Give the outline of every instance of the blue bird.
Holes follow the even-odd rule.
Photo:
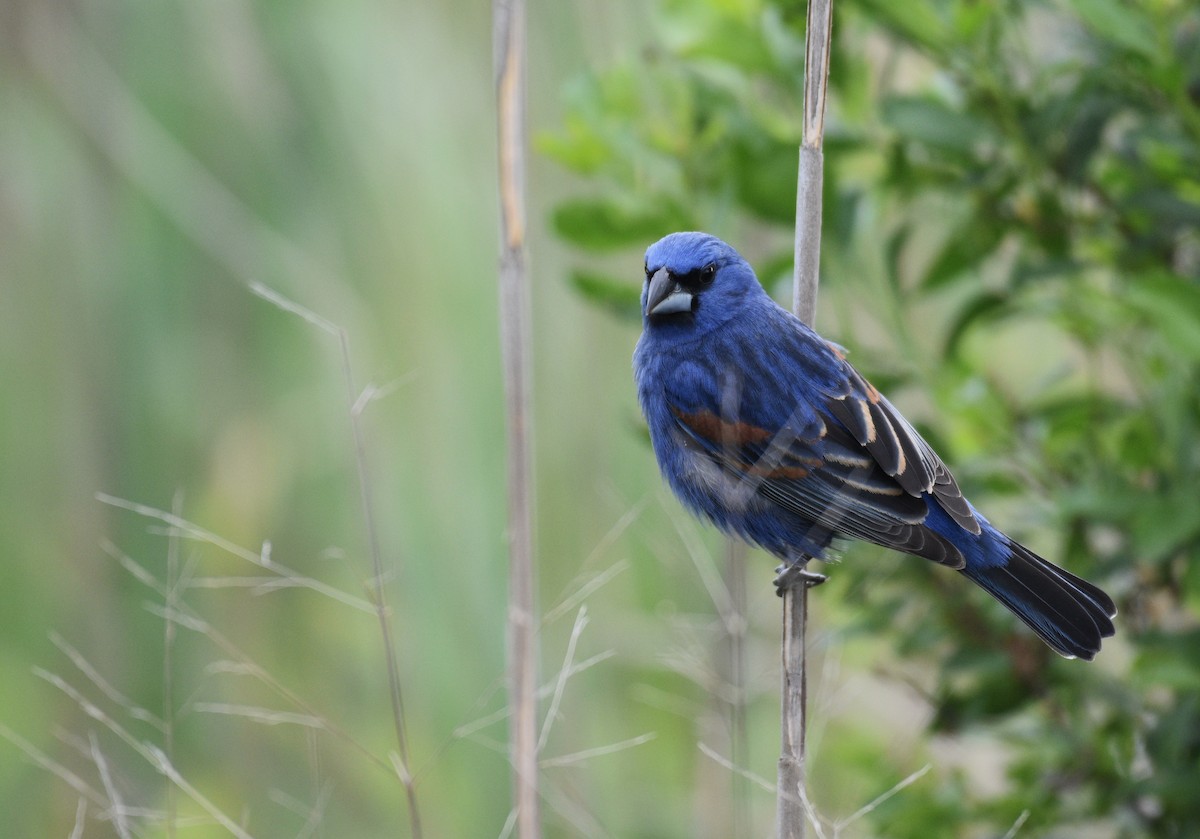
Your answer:
[[[821,337],[767,295],[747,262],[730,246],[709,234],[689,232],[671,234],[647,248],[642,303],[644,329],[633,356],[637,390],[659,466],[667,483],[689,509],[783,560],[777,586],[814,585],[825,578],[804,568],[809,557],[822,558],[834,537],[852,537],[931,560],[961,573],[994,596],[1060,655],[1091,660],[1114,631],[1115,604],[1103,590],[1048,562],[995,528],[966,500],[945,464],[891,403],[849,364],[842,349]]]

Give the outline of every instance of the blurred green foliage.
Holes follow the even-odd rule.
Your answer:
[[[854,350],[857,364],[894,396],[954,467],[974,502],[1013,534],[1113,593],[1119,603],[1118,634],[1092,666],[1058,660],[1005,613],[963,589],[962,581],[910,561],[896,566],[868,546],[848,546],[841,591],[822,589],[814,599],[848,598],[841,632],[887,639],[874,666],[912,687],[928,701],[928,714],[896,724],[922,727],[928,749],[950,737],[970,736],[983,756],[1002,750],[1002,781],[986,789],[941,766],[937,783],[916,783],[869,814],[879,836],[1001,835],[1027,812],[1019,835],[1192,837],[1200,828],[1200,671],[1197,614],[1200,603],[1200,8],[1186,2],[1023,2],[845,0],[836,5],[826,153],[822,331]],[[776,291],[789,279],[805,12],[801,2],[662,2],[640,52],[574,83],[562,127],[541,136],[540,149],[587,180],[586,196],[563,201],[552,216],[556,232],[579,250],[575,289],[597,304],[636,317],[639,274],[632,254],[611,277],[590,266],[607,251],[635,251],[673,229],[706,229],[738,245]],[[811,773],[818,807],[848,756],[831,731],[818,748]],[[880,741],[856,767],[880,790],[897,777]]]

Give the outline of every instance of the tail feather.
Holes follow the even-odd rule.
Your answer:
[[[965,567],[962,573],[986,590],[1024,622],[1055,651],[1066,657],[1092,660],[1100,648],[1102,639],[1113,635],[1115,631],[1112,621],[1117,611],[1110,597],[1099,588],[1041,558],[1018,543],[1008,540],[1012,552],[1007,564],[987,567]]]

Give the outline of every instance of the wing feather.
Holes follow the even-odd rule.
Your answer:
[[[707,411],[688,413],[673,409],[679,427],[697,446],[729,473],[748,483],[755,493],[799,517],[826,529],[828,533],[845,535],[914,554],[957,568],[963,566],[963,556],[952,544],[923,526],[927,511],[925,498],[907,493],[844,429],[827,421],[819,434],[804,437],[787,427],[774,432],[739,421],[724,420]]]
[[[937,504],[964,529],[977,535],[982,528],[946,466],[901,414],[845,360],[845,353],[791,319],[783,330],[786,347],[754,352],[773,345],[713,347],[703,356],[681,360],[665,393],[674,420],[691,447],[703,453],[749,492],[806,521],[827,528],[830,533],[854,537],[960,568],[965,564],[961,550],[925,525],[931,504]],[[777,397],[792,393],[798,401],[790,406]],[[739,357],[736,369],[720,359]]]

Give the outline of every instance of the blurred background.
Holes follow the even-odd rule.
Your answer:
[[[503,686],[506,565],[503,428],[495,278],[498,249],[489,7],[459,0],[156,3],[10,0],[0,5],[0,539],[0,806],[9,836],[408,836],[382,638],[367,599],[372,570],[349,413],[356,401],[399,663],[411,765],[426,836],[504,836],[510,806]],[[921,428],[990,519],[1039,552],[1108,589],[1119,603],[1118,633],[1093,664],[1059,660],[1001,609],[953,574],[854,543],[812,599],[810,794],[826,836],[1185,837],[1200,834],[1200,13],[1192,2],[849,0],[836,6],[827,144],[825,243],[818,325]],[[530,246],[534,285],[538,531],[543,699],[545,820],[547,836],[708,837],[771,836],[778,737],[778,614],[770,557],[735,549],[687,517],[659,484],[629,377],[644,246],[673,229],[708,229],[739,247],[777,298],[788,300],[804,29],[802,2],[657,0],[652,3],[532,2],[529,9]]]

